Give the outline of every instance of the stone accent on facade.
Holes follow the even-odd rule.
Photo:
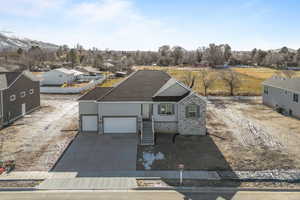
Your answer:
[[[154,129],[156,133],[177,133],[178,131],[178,127],[177,122],[168,122],[164,121],[166,122],[155,122],[154,125]]]
[[[187,97],[180,102],[179,101],[178,110],[178,132],[182,135],[206,135],[206,102],[203,98],[193,93]],[[193,118],[186,118],[186,106],[190,105],[191,104],[195,104],[199,106],[199,109],[200,113],[199,117]]]

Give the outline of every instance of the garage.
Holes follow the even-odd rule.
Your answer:
[[[98,116],[96,115],[82,115],[81,118],[81,128],[82,132],[98,132]]]
[[[105,134],[122,133],[137,133],[137,118],[135,117],[105,117],[103,118],[104,128],[104,132]]]

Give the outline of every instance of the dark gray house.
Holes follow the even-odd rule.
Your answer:
[[[96,88],[79,98],[80,129],[82,133],[94,132],[101,134],[124,134],[131,133],[140,134],[141,138],[141,144],[153,144],[155,134],[159,134],[178,133],[184,135],[206,135],[206,100],[192,91],[192,90],[180,82],[171,77],[166,73],[162,71],[152,70],[141,70],[131,74],[129,77],[114,87],[108,88]]]
[[[264,104],[273,108],[280,112],[300,119],[300,78],[293,78],[289,79],[281,77],[273,77],[263,82],[263,102]]]
[[[31,112],[40,107],[40,88],[39,81],[29,72],[0,72],[0,128]]]

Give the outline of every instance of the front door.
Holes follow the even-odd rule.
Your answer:
[[[151,118],[152,108],[152,104],[142,104],[142,114],[143,120],[149,120]]]
[[[22,104],[22,114],[23,116],[26,115],[26,104],[24,104],[26,103]]]

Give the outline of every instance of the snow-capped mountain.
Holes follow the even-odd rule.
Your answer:
[[[27,49],[31,48],[33,46],[38,46],[43,49],[57,49],[58,47],[58,45],[53,44],[40,41],[33,40],[24,38],[21,38],[5,34],[1,33],[0,34],[0,50],[7,49],[19,49],[17,48]]]

